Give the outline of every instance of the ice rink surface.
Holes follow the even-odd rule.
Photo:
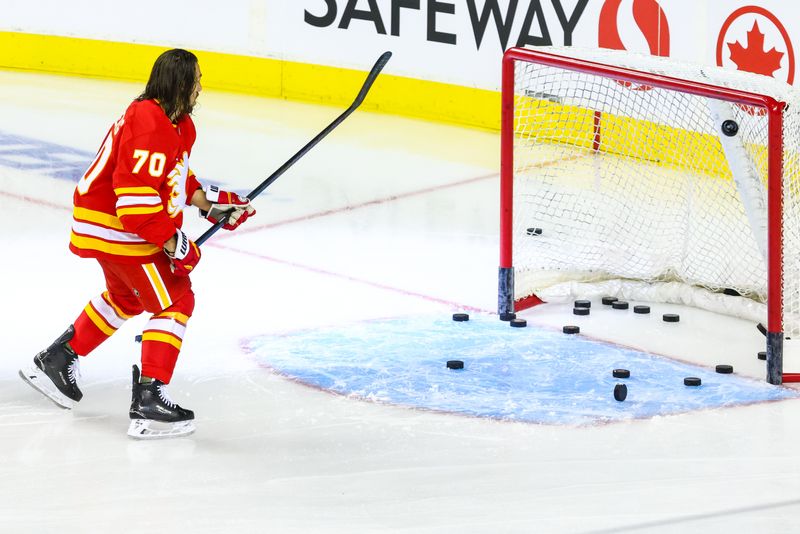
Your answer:
[[[61,410],[22,382],[16,371],[52,342],[102,288],[100,267],[67,251],[74,169],[92,157],[108,127],[141,89],[142,85],[14,72],[0,72],[0,192],[4,293],[0,319],[4,352],[0,367],[0,532],[207,532],[344,533],[380,532],[459,533],[795,532],[800,509],[800,400],[790,399],[600,424],[535,424],[465,416],[365,400],[310,387],[263,364],[270,337],[379,320],[468,312],[490,314],[496,309],[499,139],[496,134],[358,111],[254,202],[259,214],[235,233],[219,233],[207,243],[193,281],[197,302],[170,390],[173,399],[197,413],[197,433],[187,438],[139,443],[127,437],[131,365],[139,361],[134,339],[147,317],[133,318],[111,339],[82,362],[83,399],[73,412]],[[199,131],[191,162],[202,181],[248,192],[336,117],[343,109],[204,91],[195,118]],[[658,305],[658,312],[680,312],[680,328],[653,320],[644,325],[610,312],[574,318],[568,305],[545,305],[522,313],[531,327],[559,328],[568,322],[579,324],[587,337],[649,351],[712,369],[715,363],[732,364],[738,376],[763,379],[763,338],[751,323],[672,305]],[[207,225],[189,212],[188,234],[199,236]],[[800,361],[787,358],[787,371],[800,370]],[[259,354],[247,348],[258,338]]]

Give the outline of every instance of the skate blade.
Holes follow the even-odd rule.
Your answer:
[[[32,366],[27,369],[20,369],[19,374],[22,379],[32,387],[44,395],[58,406],[65,409],[72,409],[76,405],[75,401],[67,397],[61,393],[47,376],[38,367]]]
[[[127,433],[129,437],[140,440],[163,439],[186,436],[191,434],[195,431],[194,420],[183,421],[174,423],[165,423],[151,420],[141,419],[132,419]]]

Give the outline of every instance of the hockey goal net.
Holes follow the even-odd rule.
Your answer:
[[[790,85],[760,75],[684,64],[667,59],[611,50],[546,49],[509,49],[503,59],[499,313],[518,311],[543,301],[609,295],[627,299],[682,303],[761,322],[767,326],[767,380],[772,384],[797,380],[800,376],[783,372],[783,336],[800,334],[800,95]]]

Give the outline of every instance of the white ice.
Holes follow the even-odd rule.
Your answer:
[[[498,138],[497,134],[358,111],[255,201],[258,214],[237,232],[211,238],[193,280],[198,302],[169,393],[197,413],[197,432],[189,438],[140,443],[127,437],[131,365],[139,360],[134,339],[147,317],[135,318],[82,363],[84,398],[73,412],[60,410],[21,381],[16,371],[59,335],[103,285],[100,270],[91,260],[80,260],[67,251],[72,184],[40,174],[0,167],[0,186],[3,305],[0,311],[0,532],[238,532],[313,533],[410,532],[419,533],[794,532],[800,508],[800,412],[799,401],[786,401],[589,427],[551,426],[499,422],[369,403],[314,390],[272,373],[242,351],[240,342],[249,337],[374,318],[464,310],[493,312],[496,308],[498,192]],[[247,191],[266,177],[340,113],[342,109],[204,91],[196,117],[199,133],[191,163],[202,179]],[[142,85],[14,72],[0,72],[0,130],[93,153],[109,127]],[[751,323],[675,306],[659,308],[681,313],[680,329],[633,327],[609,312],[576,319],[565,306],[546,305],[522,314],[530,323],[556,325],[578,321],[586,334],[704,364],[731,363],[738,373],[763,379],[762,337]],[[190,235],[198,235],[207,227],[191,213],[187,218]]]

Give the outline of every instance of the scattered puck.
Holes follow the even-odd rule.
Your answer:
[[[759,360],[765,360],[767,359],[767,355],[766,351],[759,351],[757,355]]]
[[[573,308],[573,313],[574,315],[585,316],[590,314],[590,309],[585,307],[577,307]]]
[[[614,302],[611,305],[613,309],[626,310],[629,308],[629,303],[626,301],[620,301],[618,300]]]
[[[684,385],[689,386],[700,386],[701,384],[701,379],[697,377],[688,377],[684,378]]]
[[[612,372],[612,376],[615,378],[629,378],[630,376],[630,371],[626,369],[614,369]]]
[[[451,360],[447,361],[446,365],[448,369],[463,369],[464,367],[464,362],[460,360]]]
[[[729,374],[733,373],[733,368],[731,365],[723,364],[719,364],[718,366],[717,364],[715,369],[717,373],[724,374]]]
[[[680,321],[680,316],[677,314],[664,314],[663,317],[663,321],[666,322],[670,322],[674,323]]]
[[[649,306],[645,305],[635,305],[633,309],[634,313],[639,314],[649,314],[651,310]]]
[[[135,338],[135,342],[140,343],[142,342],[142,335],[136,335]]]
[[[757,326],[756,326],[760,333],[765,336],[767,335],[767,330],[765,326],[761,323],[758,323]]]
[[[614,388],[614,396],[615,400],[621,402],[625,400],[627,396],[627,386],[624,384],[616,384]]]
[[[568,334],[576,334],[580,332],[580,330],[579,326],[571,325],[567,325],[562,328],[563,333]]]
[[[469,321],[469,315],[465,313],[454,313],[452,316],[453,321],[461,322],[465,321]]]
[[[612,303],[617,301],[618,299],[615,297],[605,296],[607,297],[602,297],[602,301],[601,299],[602,304],[607,305],[611,305]]]
[[[516,314],[512,312],[507,312],[509,313],[501,313],[500,316],[500,320],[503,321],[509,321],[516,318]]]
[[[574,302],[574,307],[577,308],[591,308],[591,301],[589,300],[577,300],[575,301]]]
[[[721,125],[721,130],[724,135],[729,137],[733,137],[737,134],[739,130],[739,126],[737,122],[728,118],[727,120],[723,121]]]
[[[532,236],[537,236],[542,234],[542,228],[537,227],[533,227],[531,228],[527,228],[526,233],[527,235]]]
[[[727,288],[723,289],[723,294],[730,296],[741,296],[741,293],[736,290],[732,288]]]
[[[513,327],[519,328],[528,326],[527,325],[527,321],[524,319],[515,319],[517,318],[510,320],[510,326]]]

